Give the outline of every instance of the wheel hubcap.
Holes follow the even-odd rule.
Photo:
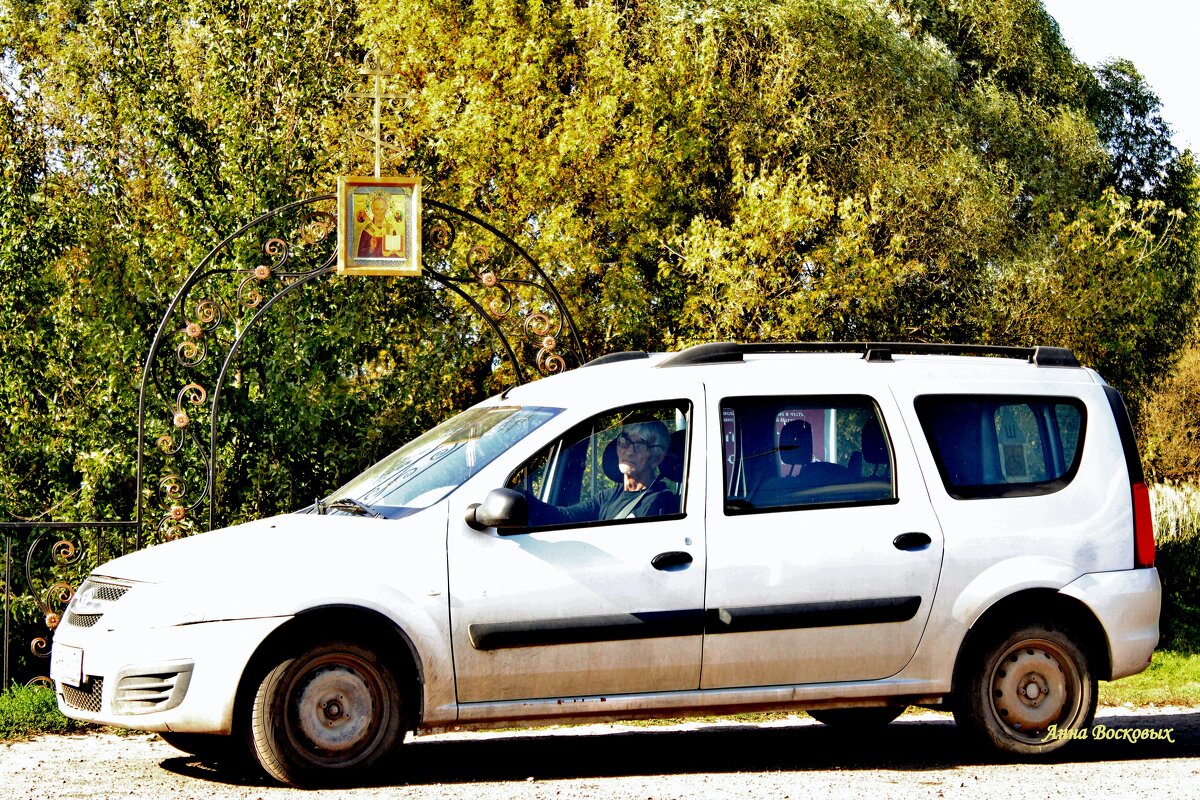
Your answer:
[[[339,762],[349,761],[370,748],[380,728],[382,690],[379,675],[371,665],[347,654],[334,654],[312,662],[296,680],[293,693],[292,720],[306,751],[319,758],[327,758]]]
[[[1013,735],[1030,742],[1042,741],[1050,724],[1068,728],[1077,718],[1081,700],[1081,681],[1077,667],[1061,649],[1048,640],[1025,641],[1009,649],[997,663],[991,679],[992,705],[995,716]]]

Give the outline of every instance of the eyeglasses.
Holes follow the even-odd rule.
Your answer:
[[[617,447],[621,449],[630,450],[638,455],[645,454],[649,449],[662,447],[661,445],[655,444],[649,444],[645,441],[635,440],[624,434],[620,434],[616,440]]]

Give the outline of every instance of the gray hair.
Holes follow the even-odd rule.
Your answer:
[[[623,427],[625,433],[632,433],[638,436],[649,445],[660,447],[665,451],[669,448],[670,434],[665,424],[657,420],[646,421],[628,424]]]

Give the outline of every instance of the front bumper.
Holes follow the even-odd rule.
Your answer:
[[[113,726],[146,730],[227,734],[232,732],[233,705],[244,669],[261,642],[290,617],[216,621],[157,628],[105,629],[100,625],[84,629],[64,622],[55,632],[52,665],[59,665],[54,683],[60,709],[67,717]]]

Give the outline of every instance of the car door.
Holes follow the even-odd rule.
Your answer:
[[[741,395],[722,398],[710,423],[721,428],[726,455],[710,487],[716,504],[708,525],[709,566],[702,688],[715,688],[879,679],[895,674],[909,662],[921,638],[939,578],[943,540],[915,460],[891,396],[863,391],[826,395]]]
[[[669,493],[673,486],[677,499],[668,512],[610,520],[564,521],[512,531],[473,530],[452,507],[448,546],[455,674],[459,703],[693,689],[699,685],[705,565],[703,513],[705,470],[688,468],[689,454],[703,451],[703,429],[690,424],[701,399],[684,397],[614,408],[593,416],[542,447],[510,476],[507,484],[552,507],[573,508],[617,486],[605,472],[623,424],[656,417],[670,429],[659,470]]]

